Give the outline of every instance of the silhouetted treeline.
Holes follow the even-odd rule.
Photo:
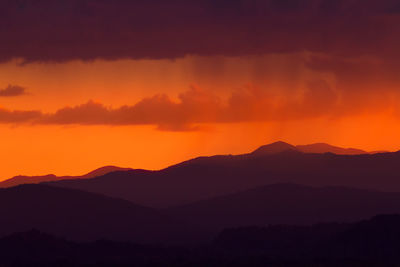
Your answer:
[[[379,215],[372,219],[350,224],[329,223],[310,226],[289,226],[281,225],[265,227],[249,227],[226,229],[217,236],[213,242],[207,245],[182,247],[176,246],[145,245],[123,242],[99,241],[87,243],[74,242],[59,238],[34,230],[28,232],[18,233],[0,239],[0,266],[16,266],[20,265],[39,266],[77,266],[81,265],[106,266],[278,266],[398,266],[400,262],[400,215]]]

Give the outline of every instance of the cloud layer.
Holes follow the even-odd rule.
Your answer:
[[[26,94],[26,89],[23,87],[16,85],[8,85],[6,88],[2,89],[0,89],[0,97],[11,97],[20,96]]]
[[[7,61],[13,58],[22,58],[28,62],[34,61],[59,62],[77,59],[84,60],[105,59],[178,58],[189,54],[238,56],[256,54],[309,51],[338,55],[371,55],[388,59],[400,59],[400,6],[398,0],[210,0],[174,0],[170,1],[158,0],[44,0],[36,1],[22,0],[16,1],[1,1],[0,10],[0,34],[5,41],[0,43],[0,61]]]
[[[145,98],[133,105],[127,105],[116,108],[108,107],[98,102],[90,101],[84,104],[71,107],[64,107],[53,113],[44,113],[40,111],[18,111],[0,110],[0,123],[23,123],[49,125],[155,125],[161,130],[179,131],[194,130],[201,124],[214,123],[230,123],[276,121],[295,120],[328,116],[335,116],[343,106],[339,101],[337,92],[331,88],[329,84],[322,80],[312,80],[307,89],[292,97],[279,97],[253,86],[248,86],[236,91],[225,101],[209,91],[194,87],[180,94],[177,101],[173,100],[166,94],[162,94],[151,97]]]

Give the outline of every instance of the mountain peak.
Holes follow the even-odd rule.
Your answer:
[[[284,152],[287,151],[298,151],[298,149],[294,146],[285,142],[281,141],[278,141],[270,144],[264,145],[260,147],[251,153],[251,154],[256,155],[267,155]]]

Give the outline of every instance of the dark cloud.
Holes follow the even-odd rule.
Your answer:
[[[6,109],[0,108],[0,123],[7,123],[16,124],[25,123],[29,123],[41,118],[43,114],[39,111],[11,111]]]
[[[13,97],[22,95],[26,94],[26,89],[23,87],[16,85],[8,85],[6,88],[2,89],[0,89],[0,97]]]
[[[373,55],[385,58],[396,59],[400,58],[400,28],[399,5],[397,0],[231,0],[128,0],[18,0],[6,0],[0,2],[0,35],[4,41],[0,43],[0,61],[5,61],[15,58],[23,58],[27,61],[50,61],[59,62],[77,59],[85,60],[133,58],[175,58],[191,54],[236,56],[254,54],[309,51],[341,55]]]

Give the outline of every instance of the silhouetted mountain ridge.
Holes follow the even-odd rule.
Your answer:
[[[373,154],[347,155],[339,155],[331,153],[305,153],[292,150],[287,150],[279,153],[253,154],[202,157],[183,162],[158,171],[135,170],[123,172],[115,172],[91,179],[73,180],[67,180],[49,183],[51,185],[79,189],[125,199],[147,206],[156,207],[167,207],[185,204],[245,190],[260,186],[279,183],[292,183],[313,186],[343,186],[386,191],[400,191],[400,181],[398,177],[398,167],[400,163],[400,152]]]
[[[255,155],[264,155],[273,154],[290,151],[296,151],[306,153],[331,153],[341,155],[353,155],[366,154],[369,153],[361,149],[351,148],[344,148],[336,146],[331,145],[326,143],[316,143],[305,145],[297,145],[295,146],[282,141],[278,141],[273,143],[261,146],[250,154]]]
[[[0,188],[3,188],[15,186],[22,184],[35,184],[43,182],[58,181],[62,180],[81,179],[85,179],[92,178],[100,176],[116,171],[123,171],[132,170],[129,168],[124,168],[113,166],[105,166],[94,170],[86,174],[79,176],[58,176],[51,174],[40,176],[27,176],[19,175],[1,182],[0,183]]]
[[[369,153],[363,150],[352,148],[343,148],[335,146],[330,145],[325,143],[314,143],[316,144],[302,145],[297,145],[296,148],[300,151],[306,153],[331,153],[345,155],[354,155],[364,154]]]

